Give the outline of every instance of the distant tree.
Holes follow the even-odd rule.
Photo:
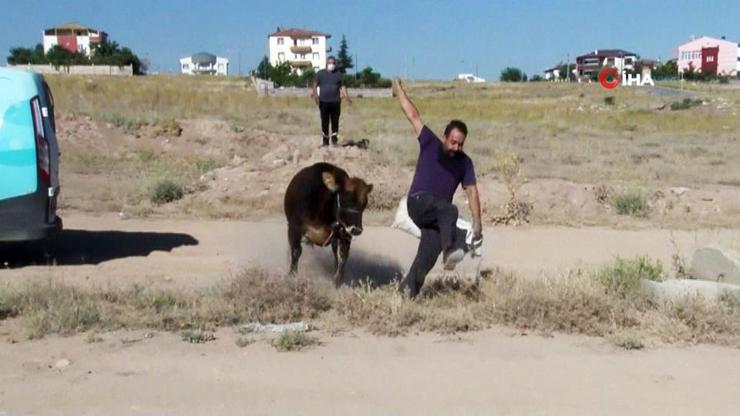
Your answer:
[[[312,68],[308,68],[302,72],[300,76],[297,77],[296,86],[299,87],[310,87],[312,84],[316,75],[316,71]]]
[[[352,58],[349,54],[348,49],[348,45],[346,39],[344,35],[342,35],[342,40],[341,40],[336,62],[337,68],[340,72],[344,74],[348,69],[352,69],[354,66]]]
[[[683,72],[682,76],[684,80],[691,81],[710,81],[716,78],[716,76],[709,72],[705,72],[697,71],[694,67],[690,61],[688,69]]]
[[[507,67],[502,71],[500,76],[500,80],[504,82],[520,82],[524,80],[526,75],[518,68],[511,67]]]
[[[575,81],[575,76],[573,73],[574,66],[561,63],[557,67],[559,74],[559,78],[560,80],[564,80],[568,79],[571,81]]]
[[[275,66],[273,66],[269,74],[269,78],[273,81],[276,86],[294,86],[297,76],[291,67],[289,62],[285,61]]]
[[[11,48],[10,54],[7,58],[7,63],[11,65],[41,64],[48,63],[44,53],[42,44],[37,44],[34,49],[19,47]]]
[[[528,77],[526,73],[523,73],[522,80],[522,82],[526,82],[528,81]]]
[[[57,67],[75,65],[102,65],[123,66],[132,65],[134,74],[141,75],[146,72],[148,65],[142,62],[130,49],[125,47],[121,48],[117,42],[104,41],[91,47],[92,58],[81,52],[71,52],[58,45],[53,46],[45,55],[42,43],[37,45],[33,50],[20,47],[11,49],[11,53],[7,60],[9,64],[51,64]]]
[[[678,71],[677,64],[675,60],[669,60],[662,64],[657,65],[651,73],[651,77],[655,80],[674,79],[678,78]]]
[[[373,68],[368,66],[355,75],[345,74],[343,80],[344,85],[351,88],[354,87],[381,88],[389,88],[393,82],[389,79],[383,78],[380,73],[374,71]]]
[[[267,79],[270,77],[270,73],[272,69],[272,65],[271,65],[267,56],[264,56],[258,65],[254,73],[255,76],[262,79]]]
[[[77,65],[88,65],[91,63],[85,54],[78,52],[72,52],[59,45],[55,45],[47,52],[46,57],[49,63],[55,67]]]
[[[30,48],[15,47],[10,49],[10,54],[6,60],[8,64],[13,65],[18,65],[27,64],[31,63],[31,60],[33,52]]]
[[[92,45],[91,50],[91,54],[93,57],[93,63],[96,59],[101,60],[110,57],[114,56],[120,52],[120,46],[117,42],[105,40],[105,41],[97,43]]]
[[[530,79],[530,82],[538,82],[543,80],[543,79],[540,75],[536,74],[537,75],[533,75]]]
[[[38,43],[33,50],[30,63],[35,65],[48,64],[48,60],[44,51],[43,45],[40,43]]]

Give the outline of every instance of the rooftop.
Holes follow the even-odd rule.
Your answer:
[[[55,32],[63,32],[67,33],[72,32],[82,32],[99,33],[104,35],[108,35],[105,32],[89,27],[80,24],[75,22],[72,22],[48,28],[43,31],[47,34],[52,34]]]
[[[277,37],[275,36],[297,38],[299,39],[316,37],[316,36],[329,38],[332,36],[329,34],[312,30],[300,28],[286,28],[278,27],[276,31],[268,36],[271,37]]]
[[[200,52],[192,55],[191,59],[194,64],[203,65],[215,64],[218,58],[214,55],[206,52]]]
[[[597,49],[591,52],[577,57],[577,58],[598,57],[615,57],[634,56],[638,56],[635,53],[619,49]]]

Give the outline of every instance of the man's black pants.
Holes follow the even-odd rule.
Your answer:
[[[331,122],[331,140],[333,144],[336,144],[338,139],[339,119],[341,111],[341,106],[340,102],[320,102],[319,105],[321,120],[321,125],[323,136],[323,144],[328,146],[330,137],[329,132],[329,125]]]
[[[409,196],[407,200],[408,214],[421,231],[421,236],[416,256],[408,273],[402,283],[402,290],[407,290],[409,295],[413,297],[417,295],[424,282],[426,275],[434,266],[441,252],[456,248],[464,248],[464,232],[457,229],[458,208],[451,203],[424,192]]]

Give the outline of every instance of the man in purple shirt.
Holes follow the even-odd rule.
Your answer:
[[[456,225],[458,214],[457,208],[452,202],[454,194],[461,183],[467,195],[473,220],[474,241],[482,240],[481,209],[475,173],[472,161],[462,150],[467,134],[467,126],[461,120],[451,120],[445,129],[442,141],[423,123],[416,107],[408,98],[401,79],[394,79],[394,92],[404,113],[412,125],[418,138],[420,149],[416,170],[407,201],[409,215],[422,232],[416,257],[407,275],[402,282],[401,287],[410,297],[414,297],[419,293],[427,274],[433,267],[442,252],[445,269],[450,270],[464,258],[464,235],[458,232]]]

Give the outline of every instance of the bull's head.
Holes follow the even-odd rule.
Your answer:
[[[323,176],[324,185],[334,194],[334,201],[337,221],[344,231],[354,236],[358,236],[363,232],[362,217],[363,213],[368,203],[368,196],[373,188],[373,184],[368,184],[362,179],[354,177],[340,183],[336,179],[332,173],[324,171]]]

